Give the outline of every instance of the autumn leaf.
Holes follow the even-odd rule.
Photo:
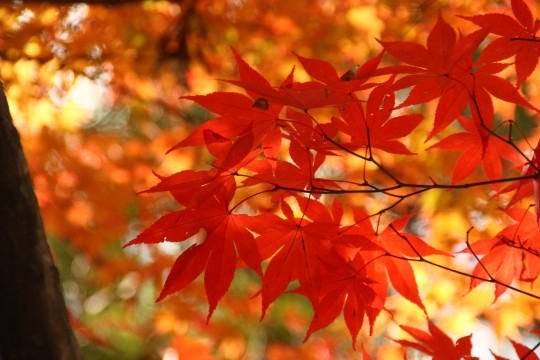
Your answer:
[[[365,349],[363,345],[363,343],[361,348],[362,354],[362,356],[363,360],[371,360],[371,357],[370,356]]]
[[[350,135],[351,141],[343,145],[352,150],[360,148],[377,148],[390,153],[399,154],[414,154],[397,140],[410,134],[421,122],[422,116],[418,114],[401,115],[396,117],[390,117],[395,106],[395,96],[392,88],[395,77],[391,77],[388,81],[374,88],[370,94],[365,109],[359,104],[354,104],[341,107],[340,112],[342,119],[334,119],[334,124],[345,134]]]
[[[479,360],[479,358],[471,356],[472,346],[471,339],[472,335],[466,336],[459,339],[454,343],[451,338],[432,322],[428,320],[429,333],[409,326],[401,325],[399,326],[414,338],[417,342],[406,340],[393,340],[406,347],[413,348],[432,357],[433,360],[460,360],[464,359]]]
[[[540,180],[536,178],[525,179],[514,182],[505,188],[501,190],[501,193],[506,193],[515,190],[515,192],[508,204],[507,207],[513,206],[522,199],[526,197],[532,196],[534,200],[536,217],[540,218]],[[532,176],[536,174],[537,170],[540,166],[539,158],[540,154],[540,141],[533,150],[528,151],[532,158],[527,160],[521,167],[521,175],[526,176]]]
[[[276,126],[282,106],[280,105],[271,105],[266,109],[253,106],[255,101],[244,95],[236,93],[221,92],[204,95],[190,96],[186,96],[181,99],[191,100],[211,111],[219,116],[202,124],[187,137],[170,149],[168,152],[181,148],[193,146],[202,146],[207,145],[203,134],[209,130],[222,136],[231,139],[241,135],[249,128],[253,134],[253,143],[259,143]]]
[[[209,305],[209,320],[219,301],[227,291],[232,281],[239,258],[261,276],[262,275],[259,252],[256,246],[253,234],[247,230],[251,220],[250,216],[233,214],[228,209],[231,196],[235,192],[230,190],[226,193],[220,191],[215,192],[213,197],[193,208],[189,208],[165,215],[125,246],[143,243],[153,243],[165,241],[182,242],[188,240],[203,229],[205,236],[203,240],[190,246],[177,258],[167,278],[157,301],[161,300],[173,293],[180,291],[193,281],[205,270],[205,287]]]
[[[501,37],[491,42],[482,52],[477,63],[492,63],[504,60],[515,55],[515,61],[514,63],[517,76],[517,83],[516,87],[520,87],[523,82],[530,76],[536,67],[540,53],[540,44],[536,35],[540,27],[540,23],[534,19],[532,12],[524,0],[512,0],[511,3],[514,17],[504,14],[493,13],[489,14],[470,16],[459,16],[472,22],[486,30]]]
[[[276,103],[290,104],[287,98],[270,84],[262,75],[245,62],[234,48],[231,48],[238,65],[238,71],[240,80],[226,80],[229,82],[244,88],[250,96],[254,99],[261,97],[268,99],[270,103],[278,102]]]
[[[279,295],[283,293],[292,281],[298,279],[303,291],[316,309],[318,305],[318,298],[320,283],[320,259],[328,255],[330,248],[329,239],[337,235],[338,225],[333,223],[326,210],[316,205],[318,201],[309,199],[300,199],[299,202],[303,205],[304,215],[300,218],[295,217],[290,207],[286,201],[282,201],[281,208],[285,218],[279,217],[273,214],[262,214],[254,217],[252,224],[259,225],[249,229],[258,233],[256,240],[262,259],[271,258],[263,277],[262,290],[262,298],[263,318],[269,305],[275,301]],[[313,212],[307,208],[318,207],[323,212]],[[311,221],[307,219],[305,213],[313,217]]]
[[[408,67],[395,67],[395,73],[401,72],[410,74],[399,79],[394,86],[395,90],[412,87],[410,95],[399,107],[425,103],[440,97],[436,110],[433,128],[428,136],[428,140],[444,129],[460,115],[467,105],[469,101],[472,82],[471,74],[472,54],[488,33],[484,29],[462,37],[458,40],[455,32],[440,14],[437,22],[427,38],[427,47],[411,42],[381,42],[382,46],[390,55],[408,65]]]
[[[511,339],[510,340],[514,348],[520,359],[534,360],[538,360],[539,358],[535,353],[535,352],[526,346],[515,341]]]
[[[513,163],[517,163],[519,159],[518,155],[510,145],[500,139],[493,136],[476,122],[470,118],[461,116],[457,119],[466,131],[450,135],[434,145],[428,148],[428,150],[437,148],[442,149],[462,152],[454,167],[451,184],[455,184],[471,175],[481,164],[488,179],[493,180],[500,179],[502,175],[502,160],[505,159]]]
[[[381,257],[368,266],[368,269],[372,269],[376,266],[382,265],[385,270],[393,288],[405,298],[416,305],[426,313],[425,307],[420,297],[416,280],[413,270],[406,258],[417,258],[418,256],[439,255],[449,256],[448,253],[433,248],[417,237],[401,231],[411,218],[413,214],[404,217],[393,221],[390,225],[381,232],[377,231],[373,228],[369,217],[361,211],[355,209],[354,213],[356,224],[353,232],[369,240],[390,255]],[[381,251],[374,251],[371,255],[369,251],[363,254],[366,261],[372,260],[381,256]],[[372,279],[382,284],[386,283],[378,276],[373,276]],[[384,288],[384,294],[379,292],[379,296],[385,297],[386,289]]]
[[[493,100],[489,94],[507,102],[523,106],[535,111],[539,111],[536,107],[529,103],[508,80],[494,75],[500,72],[506,68],[509,64],[501,64],[497,63],[482,65],[475,61],[475,68],[473,74],[474,84],[471,91],[473,95],[469,104],[473,117],[487,128],[491,128],[493,125],[494,114],[493,105]]]
[[[540,272],[540,259],[538,255],[540,247],[540,231],[537,217],[530,210],[511,208],[504,211],[515,223],[504,228],[495,237],[478,240],[462,251],[464,253],[472,253],[477,255],[484,255],[474,269],[472,274],[477,278],[471,278],[470,285],[471,290],[483,282],[481,278],[488,280],[497,279],[495,283],[495,301],[508,289],[507,285],[511,285],[513,280],[520,280],[526,282],[532,282],[537,279]]]
[[[321,288],[319,306],[319,311],[316,311],[306,335],[305,340],[307,340],[312,333],[328,325],[342,312],[348,329],[351,335],[353,343],[353,348],[355,348],[358,334],[362,326],[367,309],[374,303],[375,297],[380,295],[372,288],[373,281],[368,276],[362,256],[358,253],[354,258],[348,260],[337,267],[333,264],[325,262],[324,267],[326,270],[322,278],[324,284]],[[377,316],[381,309],[371,309],[377,312]],[[384,303],[384,298],[378,301]],[[370,326],[373,327],[373,321]]]
[[[295,54],[305,70],[312,78],[326,85],[328,94],[341,94],[341,97],[346,98],[355,99],[352,94],[361,90],[369,89],[377,84],[366,82],[371,78],[379,75],[377,68],[382,58],[382,52],[379,55],[369,60],[361,66],[357,66],[341,76],[339,76],[335,68],[328,62],[318,59],[308,58]]]
[[[336,105],[354,103],[356,99],[353,94],[358,91],[368,89],[374,86],[374,83],[366,83],[370,76],[378,76],[377,67],[381,59],[382,54],[368,61],[363,65],[349,78],[340,78],[333,66],[326,62],[318,59],[311,59],[296,55],[306,70],[314,79],[319,80],[301,83],[292,81],[294,68],[279,87],[274,87],[259,73],[247,64],[233,48],[234,55],[238,65],[240,80],[227,80],[227,82],[244,88],[253,99],[258,99],[262,98],[270,104],[278,104],[290,106],[304,111],[312,109]]]
[[[276,190],[282,191],[286,194],[292,194],[296,191],[300,190],[317,188],[318,189],[339,189],[340,187],[336,182],[331,179],[327,179],[321,178],[316,175],[317,171],[324,162],[326,156],[324,152],[314,152],[308,147],[299,143],[296,139],[291,139],[289,147],[289,153],[293,161],[289,162],[270,158],[264,159],[256,160],[245,166],[245,168],[253,173],[245,178],[242,184],[249,186],[260,183],[265,183],[272,184]],[[279,194],[276,193],[274,197],[277,201]],[[315,193],[314,198],[319,196]]]

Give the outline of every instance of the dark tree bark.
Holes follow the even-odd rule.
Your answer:
[[[81,359],[78,346],[69,321],[65,302],[62,293],[57,269],[54,264],[46,239],[41,216],[18,132],[13,125],[2,83],[0,81],[0,360],[46,359],[57,360],[72,360]]]

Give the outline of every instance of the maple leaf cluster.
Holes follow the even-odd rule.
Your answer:
[[[237,268],[248,267],[261,278],[262,317],[277,298],[288,291],[306,296],[315,312],[305,338],[334,321],[342,313],[354,345],[365,322],[372,333],[375,322],[385,307],[390,288],[428,314],[420,294],[411,262],[422,262],[470,277],[471,289],[486,281],[495,284],[495,300],[509,289],[540,299],[540,297],[512,285],[513,281],[534,282],[540,273],[539,170],[537,151],[527,141],[517,142],[515,122],[496,122],[494,97],[534,113],[538,111],[519,90],[535,69],[540,52],[536,33],[540,27],[524,0],[512,0],[513,15],[491,14],[462,17],[480,27],[468,35],[458,34],[440,15],[424,46],[410,41],[380,42],[383,52],[340,76],[333,66],[322,60],[296,56],[312,81],[295,82],[293,69],[280,85],[273,86],[234,51],[240,79],[227,81],[245,90],[246,94],[222,92],[184,97],[216,114],[170,150],[188,147],[204,147],[213,159],[208,169],[185,170],[159,179],[159,183],[146,192],[170,192],[182,209],[165,215],[126,245],[164,242],[188,243],[170,270],[158,300],[183,289],[203,273],[210,317],[229,288]],[[500,208],[513,221],[494,237],[469,243],[469,233],[462,253],[473,254],[477,262],[471,274],[435,263],[433,256],[448,258],[455,256],[447,249],[438,249],[414,230],[414,212],[402,205],[415,203],[419,195],[428,191],[453,190],[483,186],[497,195],[488,195],[490,201],[501,201]],[[385,163],[391,156],[403,164],[418,155],[411,148],[410,138],[422,136],[422,129],[430,129],[423,140],[436,142],[422,152],[443,151],[461,152],[446,183],[426,176],[427,181],[412,181]],[[411,347],[437,358],[472,358],[470,335],[455,343],[430,321],[428,333],[403,325],[402,329],[421,343],[399,340],[400,345]],[[332,167],[341,159],[352,159],[361,164],[359,172]],[[432,119],[415,112],[418,106],[436,100],[436,110]],[[515,83],[502,75],[514,57]],[[462,182],[482,169],[483,176],[479,181]],[[536,206],[520,207],[524,199],[532,199]],[[370,200],[380,206],[374,211],[366,205]],[[354,205],[344,199],[349,196],[361,200]],[[507,193],[513,194],[505,204],[501,199]],[[392,64],[384,67],[383,56]]]

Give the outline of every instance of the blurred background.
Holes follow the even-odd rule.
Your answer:
[[[167,195],[136,194],[157,183],[152,171],[165,175],[197,166],[205,154],[181,149],[165,156],[166,151],[186,136],[194,127],[213,116],[205,110],[179,98],[184,95],[231,89],[218,79],[236,79],[236,68],[230,46],[274,84],[278,84],[297,62],[292,52],[329,61],[342,73],[381,51],[376,39],[423,41],[440,11],[452,25],[459,20],[453,14],[477,14],[497,6],[498,1],[302,0],[278,0],[80,1],[0,1],[0,76],[4,83],[14,121],[21,135],[53,254],[61,275],[65,297],[86,359],[337,359],[360,358],[352,349],[347,330],[342,320],[313,335],[305,345],[301,345],[312,314],[308,303],[296,295],[286,295],[273,306],[269,315],[260,323],[260,299],[250,297],[258,291],[259,283],[252,273],[239,271],[229,294],[223,299],[208,326],[206,322],[207,308],[202,282],[193,283],[187,290],[155,305],[154,301],[179,248],[172,245],[121,247],[161,215],[177,206]],[[371,339],[370,352],[383,359],[403,355],[385,335],[400,337],[402,333],[390,334],[380,331],[383,335]],[[448,321],[462,337],[472,331],[459,327],[479,315],[473,300],[469,300],[470,312]],[[458,291],[443,280],[432,301],[441,303],[457,296]],[[401,310],[424,327],[425,320],[406,304]],[[508,318],[508,329],[520,321],[512,311]],[[389,320],[387,315],[381,315],[381,330]],[[297,79],[308,78],[301,69],[297,69]]]

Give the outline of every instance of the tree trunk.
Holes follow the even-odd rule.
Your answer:
[[[69,321],[65,302],[61,290],[58,272],[55,266],[47,243],[41,216],[18,132],[13,125],[3,86],[0,81],[0,360],[44,359],[67,360],[81,359],[78,346]]]

